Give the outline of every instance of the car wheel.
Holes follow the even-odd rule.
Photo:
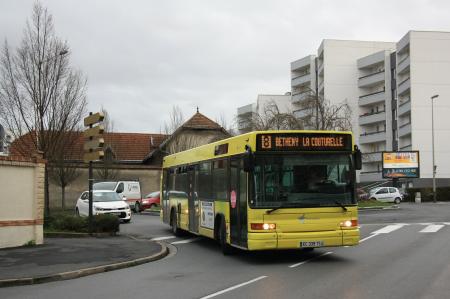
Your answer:
[[[140,205],[137,201],[134,206],[134,211],[135,213],[139,213],[140,211]]]
[[[157,204],[152,203],[149,208],[152,209],[157,206],[155,205]]]
[[[371,200],[377,200],[377,199],[373,197],[371,198],[369,199]]]
[[[75,215],[79,217],[80,215],[78,208],[76,208],[75,213]]]
[[[397,197],[398,198],[395,198],[394,202],[395,204],[399,204],[401,201],[401,199]]]
[[[226,224],[224,218],[222,218],[221,221],[220,229],[219,234],[219,241],[223,255],[229,255],[233,253],[233,248],[227,243],[226,236]]]
[[[125,223],[129,223],[131,220],[131,219],[127,219],[122,221]]]
[[[177,213],[173,211],[171,215],[171,223],[172,233],[176,236],[181,236],[181,230],[178,226]]]

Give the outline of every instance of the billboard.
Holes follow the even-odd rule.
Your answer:
[[[419,151],[402,151],[400,152],[382,152],[382,163],[383,161],[382,174],[383,178],[420,178]]]

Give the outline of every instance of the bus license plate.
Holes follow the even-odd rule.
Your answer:
[[[323,241],[307,241],[305,242],[300,242],[300,247],[303,248],[317,247],[321,247],[325,244],[324,243]]]

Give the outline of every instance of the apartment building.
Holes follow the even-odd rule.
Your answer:
[[[266,107],[272,103],[276,104],[280,112],[283,113],[291,111],[291,93],[287,93],[284,95],[258,95],[255,103],[248,104],[237,108],[237,120],[238,130],[240,134],[252,131],[254,129],[252,126],[253,118],[257,115],[264,117]]]

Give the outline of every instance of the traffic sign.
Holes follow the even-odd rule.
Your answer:
[[[104,153],[102,149],[100,149],[98,150],[84,153],[84,160],[86,163],[89,162],[98,160],[102,160],[104,156]]]
[[[99,125],[85,130],[83,133],[84,137],[86,138],[97,137],[102,134],[104,133],[104,129],[103,125]]]
[[[84,126],[86,126],[87,127],[103,121],[104,119],[104,114],[101,112],[97,112],[97,113],[87,116],[89,117],[84,118]]]
[[[95,137],[91,140],[85,141],[84,146],[84,150],[86,151],[90,151],[91,149],[102,148],[104,145],[104,138]]]

